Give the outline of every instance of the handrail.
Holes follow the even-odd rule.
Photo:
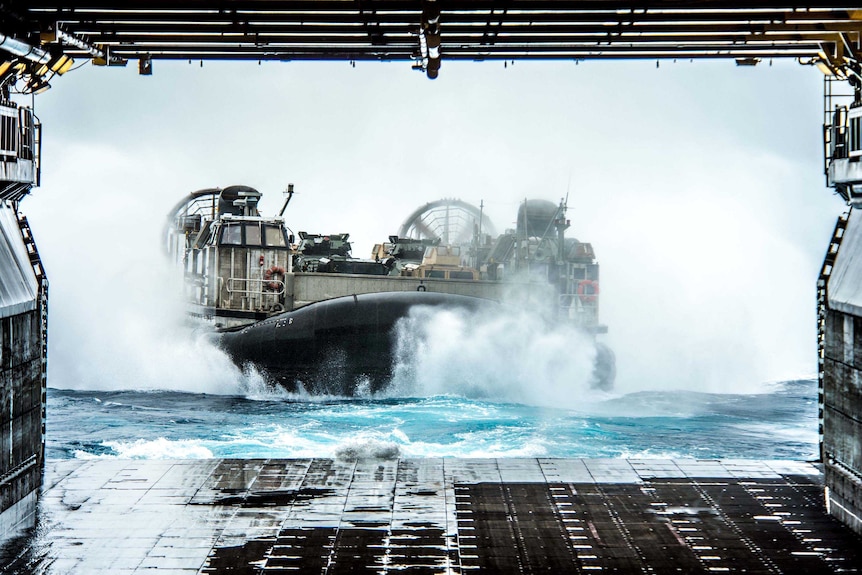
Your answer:
[[[193,200],[187,203],[184,215],[195,215],[204,213],[213,214],[217,205],[217,196],[207,196],[193,199]]]
[[[15,479],[33,467],[38,463],[37,455],[34,454],[8,471],[4,474],[0,476],[0,486],[5,487]]]
[[[285,285],[283,280],[255,278],[242,278],[228,277],[225,291],[232,294],[237,293],[241,294],[270,295],[282,295],[285,291]],[[245,289],[237,289],[233,287],[233,282],[251,282],[260,284],[260,288],[255,290]],[[278,289],[263,290],[263,284],[277,284]]]
[[[41,159],[42,139],[42,124],[38,117],[33,115],[34,122],[33,126],[34,132],[34,138],[33,142],[34,148],[34,156],[33,160],[34,164],[34,185],[38,187],[41,185],[41,167],[42,163]]]
[[[580,294],[576,293],[560,293],[559,296],[560,307],[573,307],[570,305],[566,305],[565,302],[570,302],[579,301],[582,307],[597,307],[600,295],[601,294]]]
[[[835,87],[846,88],[846,82],[837,80],[834,76],[828,76],[824,77],[823,100],[823,130],[824,174],[828,175],[830,163],[834,160],[848,159],[848,144],[846,140],[848,132],[847,123],[849,105],[853,100],[855,94],[836,91]]]

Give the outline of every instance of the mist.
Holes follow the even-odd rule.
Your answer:
[[[123,389],[171,389],[191,392],[236,393],[249,385],[248,378],[206,337],[206,329],[187,320],[180,300],[182,275],[172,268],[162,250],[160,234],[166,211],[160,204],[166,198],[147,190],[147,166],[107,146],[97,150],[103,169],[94,173],[85,186],[52,198],[50,210],[33,217],[36,239],[50,279],[49,382],[55,388],[104,390]],[[64,148],[65,155],[55,165],[61,172],[90,164],[94,150],[72,144]]]
[[[128,70],[85,68],[66,75],[35,102],[43,126],[43,184],[21,205],[31,222],[51,283],[50,386],[81,389],[174,389],[215,393],[242,393],[253,383],[184,321],[175,278],[159,253],[165,211],[190,190],[243,183],[263,191],[262,212],[276,213],[288,182],[298,190],[285,218],[292,231],[351,232],[355,256],[367,257],[373,244],[396,232],[403,219],[417,206],[446,196],[484,205],[499,231],[512,226],[522,198],[568,199],[571,236],[593,244],[601,265],[601,319],[617,357],[619,393],[647,389],[689,389],[716,392],[754,392],[765,382],[815,373],[815,288],[817,272],[841,203],[824,188],[821,159],[821,78],[815,70],[789,62],[743,70],[727,62],[655,63],[520,63],[505,70],[491,63],[448,63],[434,83],[401,64],[266,64],[207,63],[202,67],[156,61],[152,78]],[[492,334],[473,332],[463,343],[477,353],[508,348]],[[475,386],[516,385],[494,364],[472,375]],[[538,331],[525,345],[566,346]],[[433,320],[440,338],[454,328],[451,316]]]
[[[419,306],[397,324],[397,343],[394,353],[396,359],[393,382],[384,393],[398,397],[423,397],[452,394],[472,399],[495,400],[531,405],[576,408],[595,401],[606,394],[590,389],[596,350],[590,337],[572,326],[550,323],[533,311],[526,309],[499,310],[496,306],[476,311],[464,310],[441,310]]]

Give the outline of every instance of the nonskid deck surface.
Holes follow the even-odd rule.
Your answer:
[[[425,459],[343,461],[328,459],[266,460],[49,460],[35,533],[6,547],[1,565],[12,573],[192,574],[197,573],[647,573],[821,573],[862,571],[862,540],[826,513],[820,469],[816,465],[794,461],[581,459]]]

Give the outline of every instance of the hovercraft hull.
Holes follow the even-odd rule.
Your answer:
[[[222,333],[220,343],[222,347],[238,365],[251,364],[263,369],[269,377],[289,391],[297,391],[300,386],[309,393],[354,396],[362,385],[371,393],[380,390],[391,379],[396,345],[396,323],[416,306],[427,306],[474,309],[482,305],[496,305],[492,301],[466,296],[418,291],[359,294],[320,301],[298,309],[280,314],[237,331]]]

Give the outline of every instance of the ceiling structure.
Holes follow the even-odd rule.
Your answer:
[[[50,76],[68,65],[58,62],[59,55],[115,65],[138,59],[141,73],[152,73],[152,62],[160,59],[203,60],[284,60],[407,61],[435,78],[443,60],[616,59],[724,58],[751,65],[768,58],[796,58],[850,78],[859,77],[862,48],[862,5],[845,2],[682,0],[613,2],[604,0],[507,0],[503,1],[397,0],[0,0],[0,59],[35,61],[34,52],[23,54],[27,46],[36,51]]]

